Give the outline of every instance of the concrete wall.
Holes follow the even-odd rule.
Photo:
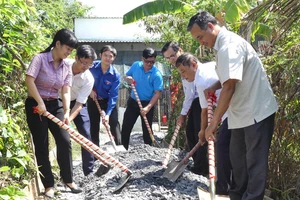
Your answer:
[[[155,49],[158,53],[158,55],[161,55],[161,47],[156,45],[153,43],[132,42],[105,42],[89,43],[85,42],[87,43],[80,43],[83,44],[88,44],[90,45],[95,49],[99,60],[99,53],[101,49],[104,45],[110,45],[117,49],[117,56],[114,62],[114,64],[122,65],[123,64],[131,66],[133,62],[137,61],[142,59],[142,52],[146,47],[150,47]]]

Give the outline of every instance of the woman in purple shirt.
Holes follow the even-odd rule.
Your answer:
[[[61,128],[42,114],[47,111],[66,123],[69,124],[70,100],[70,89],[72,78],[71,66],[63,59],[67,58],[70,55],[73,49],[76,48],[78,42],[73,32],[66,29],[61,29],[56,34],[50,46],[42,52],[34,56],[28,69],[25,82],[28,90],[28,97],[25,102],[25,107],[28,125],[32,135],[35,148],[35,153],[39,170],[42,175],[40,176],[45,189],[44,195],[50,198],[54,198],[54,180],[49,159],[49,151],[48,147],[49,143],[48,138],[48,129],[50,130],[56,142],[57,148],[57,158],[60,169],[60,173],[62,181],[73,193],[80,193],[82,190],[77,187],[73,180],[73,173],[71,143],[69,133]],[[59,89],[62,89],[62,104],[58,99],[58,93]],[[37,106],[38,110],[38,114],[33,114],[33,106]]]

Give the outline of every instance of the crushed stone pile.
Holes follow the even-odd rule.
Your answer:
[[[81,163],[76,166],[74,170],[74,179],[78,186],[82,188],[83,192],[79,194],[72,194],[69,189],[66,189],[58,184],[57,188],[60,192],[57,197],[59,199],[78,200],[98,200],[102,199],[109,200],[125,200],[129,199],[148,200],[156,199],[165,200],[173,199],[179,200],[185,199],[189,200],[198,199],[197,188],[199,186],[207,189],[208,181],[206,177],[194,174],[186,169],[178,179],[176,182],[172,182],[162,176],[165,170],[161,165],[167,150],[166,148],[158,148],[143,144],[142,133],[132,133],[130,143],[129,150],[125,152],[118,152],[111,155],[131,170],[133,174],[122,190],[116,194],[113,193],[114,189],[118,186],[122,179],[127,174],[116,167],[112,168],[108,173],[99,177],[95,175],[84,176],[81,167]],[[169,162],[174,159],[179,160],[183,159],[186,153],[174,148]],[[101,163],[100,161],[96,161],[94,171],[98,169]],[[100,147],[104,149],[110,145],[110,141],[100,146]],[[156,140],[160,141],[164,134],[159,134],[155,133],[156,137],[161,136]],[[190,159],[189,163],[191,166],[192,162]]]

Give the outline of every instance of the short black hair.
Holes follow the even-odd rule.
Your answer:
[[[199,62],[199,59],[198,61],[197,57],[190,53],[185,53],[181,54],[177,59],[176,62],[176,66],[177,68],[181,65],[188,67],[192,65],[192,62]]]
[[[156,50],[155,50],[152,48],[148,47],[144,49],[142,55],[145,59],[146,59],[150,57],[152,57],[156,58],[157,54]]]
[[[180,48],[180,44],[174,41],[169,41],[171,42],[166,43],[163,47],[161,51],[163,55],[169,48],[172,48],[174,52],[178,53],[176,52],[178,52]]]
[[[190,31],[194,24],[196,24],[203,30],[207,30],[207,24],[210,23],[214,24],[215,26],[217,23],[217,21],[209,12],[205,11],[199,11],[199,12],[190,18],[187,28],[187,31]]]
[[[117,54],[117,50],[113,47],[110,45],[106,45],[102,47],[100,51],[100,54],[102,54],[103,52],[110,51],[116,58]]]
[[[76,52],[76,56],[79,58],[92,58],[92,60],[95,60],[97,58],[97,54],[96,54],[94,49],[89,45],[82,45],[78,47]]]

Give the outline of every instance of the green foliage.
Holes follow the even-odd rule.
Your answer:
[[[21,130],[18,124],[22,124],[22,119],[7,110],[6,111],[0,106],[0,167],[0,184],[3,189],[0,192],[0,197],[4,199],[15,199],[16,196],[23,196],[18,190],[26,185],[29,181],[21,181],[24,180],[28,180],[33,173],[33,171],[29,168],[33,166],[33,161],[30,154],[26,152],[28,152],[28,143],[25,132]],[[5,112],[8,111],[8,113]]]
[[[23,195],[21,191],[28,183],[33,176],[36,170],[32,161],[32,151],[30,143],[29,131],[27,127],[24,109],[24,101],[27,95],[26,89],[24,85],[25,74],[27,67],[33,56],[47,47],[52,40],[53,35],[58,29],[65,28],[73,29],[73,18],[83,16],[90,9],[82,6],[77,0],[44,1],[34,0],[35,4],[31,1],[18,0],[2,1],[0,3],[0,167],[0,199],[17,199]]]
[[[0,199],[7,200],[13,200],[24,199],[22,198],[26,197],[25,193],[19,190],[18,190],[16,186],[10,186],[0,189]]]
[[[123,24],[131,23],[138,20],[143,19],[143,18],[151,15],[160,14],[166,14],[169,12],[173,14],[176,13],[185,12],[196,11],[194,7],[182,1],[174,0],[157,0],[155,1],[149,2],[144,4],[125,14],[123,18]]]
[[[74,18],[79,17],[84,17],[87,12],[90,8],[91,7],[84,7],[76,0],[46,0],[48,1],[42,0],[35,0],[35,6],[39,15],[39,23],[41,24],[48,29],[52,33],[56,32],[58,29],[65,28],[72,30],[73,30],[73,22]],[[49,36],[52,38],[52,35]]]
[[[42,33],[45,29],[41,28],[34,20],[36,19],[35,8],[29,6],[23,1],[15,1],[15,4],[9,4],[11,3],[3,0],[0,6],[1,7],[0,24],[1,24],[0,31],[0,73],[0,101],[4,108],[11,107],[24,99],[25,92],[23,84],[24,78],[23,73],[26,67],[25,63],[29,62],[33,54],[36,53],[38,44],[43,44],[43,37]]]
[[[276,124],[272,143],[270,152],[269,165],[269,186],[275,193],[279,199],[296,199],[300,197],[300,180],[298,175],[300,172],[299,165],[300,167],[300,123],[299,119],[300,107],[299,97],[300,93],[300,45],[299,32],[298,28],[296,28],[278,42],[272,49],[272,54],[267,57],[263,62],[266,64],[272,85],[279,104],[279,110],[276,117]]]

